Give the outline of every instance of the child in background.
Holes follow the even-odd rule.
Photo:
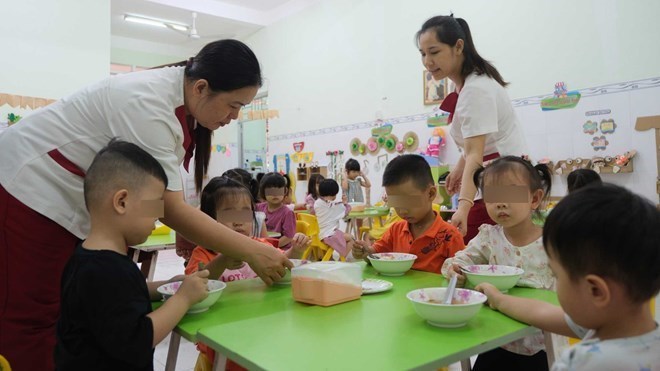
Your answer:
[[[430,167],[424,158],[418,155],[402,155],[389,162],[385,169],[383,176],[383,185],[388,196],[388,203],[403,220],[392,225],[385,233],[382,238],[370,246],[368,241],[358,241],[353,249],[353,256],[358,259],[365,257],[371,253],[397,252],[414,254],[418,257],[411,268],[438,274],[445,260],[464,248],[462,235],[456,228],[444,221],[440,215],[433,211],[432,202],[435,198],[437,190]]]
[[[226,177],[214,177],[204,188],[201,195],[201,210],[208,215],[229,228],[244,235],[265,243],[270,244],[268,239],[252,237],[253,225],[255,220],[253,199],[248,189],[238,182]],[[209,277],[227,282],[259,277],[246,263],[198,246],[193,251],[190,261],[186,268],[186,274],[192,274],[198,270],[201,264],[205,270],[209,271]],[[197,346],[200,353],[194,370],[211,370],[215,355],[212,349],[202,343],[198,343]],[[293,238],[292,247],[284,253],[288,258],[300,258],[309,244],[311,239],[300,233],[296,233]],[[243,368],[232,362],[228,362],[227,369],[232,370],[238,370]]]
[[[315,214],[314,205],[315,201],[319,198],[319,183],[325,179],[322,175],[317,173],[318,174],[312,174],[309,179],[308,184],[308,191],[305,200],[305,206],[309,213],[313,215]]]
[[[223,177],[227,177],[236,181],[244,185],[249,190],[254,202],[257,203],[259,190],[259,184],[246,169],[236,168],[235,169],[231,169],[222,174]],[[266,215],[260,211],[255,211],[255,219],[253,236],[263,237],[264,238],[268,237],[265,223]]]
[[[402,220],[398,215],[394,209],[390,207],[389,213],[386,219],[382,222],[382,226],[378,226],[374,225],[369,231],[367,235],[370,241],[376,241],[380,239],[384,234],[387,229],[393,224]],[[382,204],[377,203],[375,206],[389,206],[387,201],[388,201],[387,195],[385,192],[382,197]]]
[[[267,201],[257,205],[257,210],[266,213],[266,227],[268,232],[276,232],[281,234],[279,241],[279,247],[283,249],[288,249],[296,230],[296,220],[294,212],[284,205],[283,201],[287,193],[287,183],[285,177],[278,173],[271,172],[263,176],[260,185],[260,197]]]
[[[55,365],[57,370],[74,370],[93,369],[102,366],[109,369],[153,370],[153,348],[169,334],[190,307],[207,296],[207,270],[185,278],[178,291],[159,308],[152,312],[151,302],[162,298],[155,289],[167,281],[147,283],[137,266],[127,256],[127,246],[143,243],[154,229],[155,220],[164,214],[164,194],[167,183],[167,177],[161,165],[149,154],[134,144],[113,139],[107,146],[98,153],[87,171],[84,181],[85,203],[91,217],[91,230],[86,240],[79,244],[65,267],[61,282],[61,309],[56,332]]]
[[[350,158],[345,165],[345,173],[342,182],[342,191],[347,197],[349,203],[357,202],[360,203],[365,203],[365,199],[363,194],[362,187],[369,188],[372,186],[366,175],[361,170],[360,164],[357,160]],[[357,219],[357,226],[359,230],[363,223],[362,219]]]
[[[566,350],[553,366],[552,370],[660,370],[660,330],[649,309],[649,301],[654,299],[660,291],[660,249],[657,244],[660,239],[660,213],[649,201],[619,186],[604,184],[600,186],[590,187],[570,194],[560,201],[547,218],[543,233],[543,242],[549,258],[549,264],[556,276],[558,297],[561,307],[544,302],[505,295],[490,284],[480,284],[476,289],[486,294],[491,307],[517,320],[554,333],[583,338],[581,342]]]
[[[600,175],[595,171],[591,169],[578,169],[569,173],[567,177],[567,186],[569,194],[581,188],[593,183],[593,184],[602,185],[602,181]]]
[[[484,200],[489,216],[498,224],[494,225],[484,224],[480,227],[478,235],[470,241],[465,250],[458,252],[454,258],[446,260],[442,268],[442,273],[449,277],[458,275],[458,286],[462,287],[466,281],[460,267],[476,264],[508,265],[522,268],[524,273],[516,285],[526,287],[550,289],[554,286],[554,277],[548,265],[548,259],[542,244],[542,228],[533,223],[532,215],[539,207],[550,192],[551,182],[551,175],[546,165],[541,164],[534,167],[527,161],[517,156],[506,156],[496,160],[485,168],[478,169],[474,176],[475,184],[484,196]],[[543,333],[539,332],[478,356],[473,370],[492,370],[506,363],[509,370],[547,370],[548,366]]]
[[[351,208],[346,202],[346,196],[343,194],[341,203],[335,202],[337,194],[339,193],[339,185],[334,179],[324,179],[318,184],[319,197],[314,204],[319,226],[319,238],[325,243],[338,252],[340,256],[345,258],[351,250],[355,241],[350,235],[339,230],[339,224],[342,219],[347,216]]]

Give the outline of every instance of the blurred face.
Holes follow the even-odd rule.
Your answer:
[[[268,203],[272,205],[279,205],[283,203],[286,195],[286,188],[283,187],[279,188],[274,187],[270,187],[264,189],[265,198]]]
[[[360,174],[360,172],[355,170],[349,170],[351,171],[347,171],[347,175],[350,180],[355,180]]]
[[[239,233],[249,237],[252,235],[254,219],[254,213],[252,206],[251,198],[247,195],[240,194],[234,197],[230,197],[219,205],[216,211],[216,220],[227,227]]]
[[[590,289],[586,286],[583,280],[572,281],[557,258],[553,256],[553,249],[549,248],[548,261],[551,269],[555,276],[556,282],[556,290],[561,307],[571,318],[576,323],[581,326],[592,329],[596,328],[592,321],[593,317],[593,312],[588,310],[591,306],[589,300],[580,293]]]
[[[258,88],[257,86],[241,88],[233,91],[227,92],[213,93],[210,89],[206,80],[201,79],[193,82],[193,91],[189,100],[186,101],[186,107],[188,110],[201,126],[213,131],[230,123],[230,121],[238,118],[241,108],[251,102],[257,94]]]
[[[454,47],[440,42],[437,38],[435,30],[431,29],[420,35],[419,42],[419,48],[422,58],[422,62],[425,67],[432,75],[435,80],[440,80],[448,76],[455,81],[451,76],[460,76],[460,72],[464,61],[463,50],[463,40],[459,39]]]
[[[484,200],[489,216],[498,224],[506,228],[514,227],[526,222],[531,222],[531,213],[540,205],[543,195],[543,190],[538,190],[533,193],[529,192],[529,186],[524,178],[519,176],[512,171],[506,173],[495,175],[487,175],[484,181]]]
[[[128,193],[124,204],[126,208],[124,228],[124,232],[127,245],[137,245],[146,241],[148,237],[155,228],[155,223],[157,219],[164,216],[164,205],[163,196],[165,189],[164,184],[154,177],[149,176],[144,186],[138,192]]]
[[[410,224],[416,224],[425,219],[432,210],[432,201],[435,197],[436,193],[436,189],[433,185],[429,185],[426,189],[422,190],[417,187],[412,180],[408,180],[400,185],[389,186],[385,187],[386,192],[388,199],[388,205],[395,208],[396,213]]]

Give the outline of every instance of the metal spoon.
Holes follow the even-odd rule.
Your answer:
[[[375,255],[372,253],[373,254],[369,254],[368,257],[371,259],[375,259],[377,260],[382,259],[380,257]]]
[[[443,304],[451,304],[454,294],[456,288],[457,280],[457,275],[452,275],[447,289],[447,293],[443,301]]]

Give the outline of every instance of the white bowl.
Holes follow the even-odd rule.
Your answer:
[[[286,285],[290,285],[292,279],[291,275],[291,271],[288,269],[286,269],[285,276],[279,281],[275,282],[275,284]],[[309,261],[307,260],[295,259],[288,259],[293,263],[294,267],[294,268],[309,263]]]
[[[226,288],[226,284],[224,282],[216,280],[208,280],[207,287],[209,291],[208,296],[203,300],[190,307],[187,313],[198,313],[206,311],[220,298],[222,291]],[[162,294],[165,300],[174,295],[182,283],[180,280],[162,285],[157,288],[157,291]]]
[[[413,254],[401,253],[377,253],[371,254],[367,257],[376,271],[385,276],[400,276],[406,273],[412,266],[417,258],[417,256]],[[378,259],[371,257],[373,256],[377,257]]]
[[[511,266],[499,265],[472,265],[463,267],[463,271],[470,283],[475,286],[484,282],[490,283],[503,292],[507,292],[510,288],[514,287],[524,272],[523,269]]]
[[[454,295],[454,302],[457,304],[442,304],[445,297],[447,288],[443,287],[425,288],[412,291],[407,294],[407,298],[411,301],[417,314],[433,326],[447,328],[454,328],[464,326],[472,318],[476,315],[488,298],[483,294],[474,290],[462,289],[457,288]]]

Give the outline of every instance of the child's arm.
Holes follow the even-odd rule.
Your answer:
[[[282,230],[280,231],[282,235],[279,240],[279,246],[285,246],[291,242],[296,232],[296,221],[295,214],[292,210],[287,210],[287,213],[283,221],[282,226]]]
[[[389,228],[380,239],[371,245],[369,241],[360,240],[355,242],[352,249],[353,255],[356,259],[364,258],[365,261],[370,262],[367,258],[368,254],[383,252],[390,252],[394,251],[393,246],[392,228]]]
[[[208,294],[207,284],[209,272],[204,270],[186,277],[177,292],[160,307],[147,315],[151,319],[154,333],[153,336],[153,348],[159,343],[170,333],[192,305],[204,299]]]
[[[259,234],[259,237],[266,238],[268,237],[268,233],[267,230],[265,222],[264,224],[263,222],[261,230]]]
[[[341,183],[342,193],[348,195],[348,188],[349,190],[348,181],[348,177],[347,172],[345,169],[344,172],[342,174],[342,178]]]
[[[178,281],[183,281],[186,275],[178,275],[173,277],[168,280],[157,281],[147,282],[147,285],[151,301],[157,301],[161,299],[162,295],[157,292],[157,288],[165,284]]]
[[[516,297],[504,294],[492,285],[488,283],[483,283],[478,285],[475,289],[485,294],[488,298],[488,305],[492,308],[501,312],[510,317],[538,328],[542,330],[569,337],[578,337],[568,325],[565,318],[565,314],[561,307],[557,306],[538,300]]]
[[[458,275],[457,287],[463,287],[465,283],[466,278],[461,269],[461,267],[477,264],[488,264],[491,253],[489,245],[486,238],[484,238],[484,232],[481,232],[470,241],[465,249],[455,252],[454,256],[446,259],[441,268],[441,274],[448,278],[454,275]],[[462,235],[454,228],[455,232],[455,236],[461,237],[460,241],[462,241]]]
[[[238,269],[242,267],[245,263],[243,261],[236,259],[230,257],[222,254],[220,254],[208,263],[209,264],[204,265],[200,261],[197,271],[205,270],[209,270],[209,276],[213,279],[217,279],[222,276],[225,270],[230,269]]]
[[[360,175],[362,178],[362,180],[360,180],[360,183],[362,187],[369,188],[371,187],[371,183],[370,182],[364,173],[361,170]]]
[[[285,254],[289,259],[300,259],[308,247],[312,240],[307,236],[301,233],[297,233],[293,236],[292,241],[291,248],[286,251]]]

